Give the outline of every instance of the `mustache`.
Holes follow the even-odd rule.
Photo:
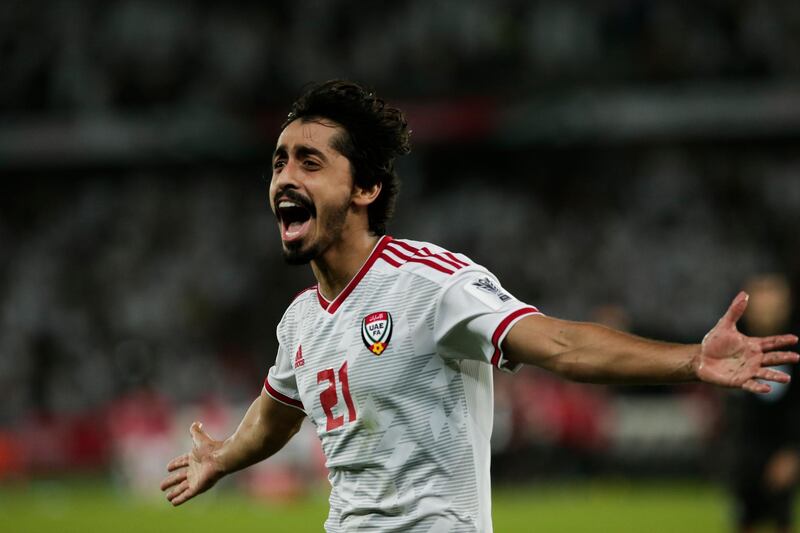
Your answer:
[[[274,197],[274,203],[277,212],[278,199],[284,198],[296,203],[307,210],[313,218],[316,216],[316,210],[312,201],[294,189],[290,188],[287,189],[279,190]]]

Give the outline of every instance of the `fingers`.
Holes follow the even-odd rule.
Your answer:
[[[742,386],[742,388],[754,393],[769,393],[772,389],[770,385],[760,380],[765,380],[780,383],[788,383],[790,380],[790,376],[786,373],[768,368],[762,368],[755,374],[754,378],[747,380]]]
[[[184,481],[175,488],[167,494],[167,498],[170,503],[175,506],[179,505],[187,500],[194,495],[190,489],[188,481]]]
[[[762,368],[756,373],[755,377],[765,380],[772,381],[780,383],[788,383],[790,380],[790,376],[784,372],[778,370],[774,370],[769,368]]]
[[[169,491],[166,496],[172,505],[176,506],[181,504],[196,495],[196,489],[191,489],[189,483],[187,469],[192,458],[194,451],[177,457],[168,463],[167,470],[174,473],[163,480],[160,487],[162,491]],[[195,421],[190,427],[190,433],[196,449],[213,440],[202,430],[202,424]]]
[[[735,325],[743,314],[747,307],[749,296],[745,291],[741,291],[734,299],[725,314],[720,321],[728,325]]]
[[[177,469],[189,466],[189,460],[190,458],[188,453],[177,457],[168,463],[167,468],[168,471],[171,472]]]
[[[762,394],[769,393],[771,389],[770,385],[753,379],[749,379],[742,386],[743,389],[753,393],[758,393]]]
[[[182,482],[187,479],[187,475],[186,470],[182,470],[170,476],[169,476],[163,480],[160,486],[161,490],[165,491],[170,488],[177,484]]]
[[[786,335],[779,335],[761,338],[757,340],[763,352],[765,352],[785,347],[794,345],[798,343],[798,337],[794,335],[788,334]]]
[[[792,364],[800,362],[800,354],[793,352],[768,352],[770,353],[765,353],[762,362],[762,366],[775,366],[785,364]]]

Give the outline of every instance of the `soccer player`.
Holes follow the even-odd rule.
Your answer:
[[[171,462],[161,487],[172,505],[179,505],[210,488],[221,477],[271,456],[296,433],[304,417],[309,417],[321,440],[332,488],[326,531],[491,532],[489,465],[492,421],[492,366],[511,373],[522,364],[533,364],[577,381],[628,383],[701,381],[765,394],[771,388],[765,381],[786,382],[789,376],[769,366],[798,362],[798,354],[780,350],[798,341],[792,334],[750,339],[737,331],[736,322],[747,306],[747,295],[741,292],[700,344],[682,345],[650,341],[600,326],[550,318],[509,294],[493,274],[467,257],[425,242],[391,238],[385,231],[397,191],[393,160],[409,151],[409,133],[402,113],[352,82],[332,81],[311,87],[293,105],[274,150],[268,200],[276,216],[285,259],[291,264],[310,264],[318,284],[300,293],[287,309],[277,329],[279,351],[258,398],[252,403],[236,431],[226,441],[213,440],[196,421],[189,429],[195,446]]]

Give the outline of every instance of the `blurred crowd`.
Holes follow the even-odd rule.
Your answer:
[[[0,476],[74,468],[118,471],[135,486],[153,487],[163,460],[180,448],[188,420],[201,415],[222,437],[259,390],[276,351],[274,329],[293,294],[314,282],[307,270],[284,266],[266,196],[265,168],[277,130],[265,127],[257,153],[226,163],[178,154],[168,164],[136,157],[122,161],[91,152],[63,169],[58,161],[18,160],[7,172],[0,201]],[[508,99],[587,86],[793,80],[800,75],[800,3],[789,1],[710,2],[696,5],[661,0],[494,2],[405,1],[370,5],[348,0],[226,4],[125,1],[4,2],[0,7],[0,111],[10,119],[0,123],[0,154],[15,131],[15,121],[48,125],[48,120],[169,110],[215,110],[242,116],[282,115],[302,84],[342,76],[362,80],[390,98],[412,103],[466,95]],[[395,236],[431,241],[467,255],[497,273],[507,290],[554,316],[599,322],[665,340],[698,341],[749,279],[762,272],[779,272],[788,288],[800,282],[797,230],[800,220],[800,132],[730,139],[720,130],[719,139],[649,138],[616,143],[494,143],[480,137],[416,142],[413,154],[398,163],[402,184],[397,216],[388,231]],[[692,472],[724,433],[723,401],[708,390],[686,387],[640,390],[572,385],[532,369],[513,377],[498,376],[495,471],[501,477],[614,469]],[[302,460],[315,449],[306,435],[287,461],[295,467],[254,475],[293,487],[292,470],[316,480],[320,465]],[[756,116],[744,131],[760,132]]]
[[[178,406],[214,398],[238,404],[256,395],[275,353],[274,328],[293,293],[312,283],[307,269],[288,267],[281,261],[273,218],[267,209],[263,176],[238,170],[229,174],[208,170],[177,177],[152,172],[58,181],[43,177],[17,188],[21,204],[0,214],[5,259],[0,274],[2,317],[0,321],[0,425],[9,428],[35,417],[96,416],[114,402],[143,390],[156,392],[165,405]],[[642,164],[641,173],[606,181],[554,173],[554,184],[545,173],[523,184],[518,178],[504,178],[504,163],[471,172],[455,170],[439,180],[438,158],[427,152],[407,165],[397,220],[389,227],[392,234],[430,240],[464,252],[496,272],[510,291],[557,317],[599,321],[669,340],[698,341],[750,275],[780,269],[790,263],[782,252],[794,235],[792,225],[782,226],[783,213],[796,218],[797,209],[783,211],[769,202],[787,201],[800,182],[786,178],[782,196],[770,196],[768,178],[745,184],[694,173],[686,160],[679,166],[674,153]],[[602,407],[583,386],[549,385],[544,376],[513,377],[520,400],[532,394],[549,418],[563,416],[542,398],[560,401],[563,392],[589,395],[574,410],[591,424],[600,424],[591,414]],[[573,440],[590,444],[591,438],[580,432]],[[650,448],[665,451],[664,442],[655,440]],[[792,175],[788,167],[771,179]]]
[[[5,112],[97,112],[115,108],[133,110],[144,106],[225,107],[247,112],[257,105],[281,103],[309,80],[348,76],[402,97],[437,94],[449,97],[465,92],[516,95],[544,87],[558,91],[568,83],[614,84],[658,80],[777,78],[800,75],[800,8],[794,0],[719,1],[688,4],[667,0],[543,1],[415,0],[369,3],[352,0],[308,0],[289,2],[158,2],[150,0],[62,1],[4,2],[0,8],[0,63],[3,67],[0,107]]]

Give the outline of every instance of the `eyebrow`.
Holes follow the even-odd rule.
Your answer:
[[[328,158],[319,150],[313,147],[306,145],[299,145],[294,148],[295,157],[300,158],[308,156],[316,156],[324,162],[328,162]],[[288,155],[288,151],[285,145],[280,145],[274,150],[272,159],[274,160],[278,157],[285,157]]]

